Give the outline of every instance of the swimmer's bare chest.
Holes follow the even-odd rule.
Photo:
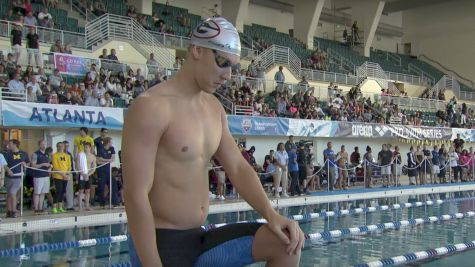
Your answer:
[[[207,216],[208,208],[208,171],[209,161],[219,147],[222,130],[221,115],[219,110],[215,110],[211,107],[181,107],[174,110],[172,119],[161,139],[157,151],[155,178],[150,197],[155,199],[152,205],[157,223],[159,227],[176,228],[186,228],[199,226]]]

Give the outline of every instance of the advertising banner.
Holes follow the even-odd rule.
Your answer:
[[[73,127],[104,128],[120,130],[123,126],[124,114],[123,110],[118,108],[108,108],[85,106],[34,103],[11,101],[2,101],[2,114],[3,126],[28,127],[53,127],[66,128]]]
[[[289,126],[289,119],[283,118],[252,117],[248,116],[242,116],[230,115],[226,118],[228,119],[228,125],[232,135],[244,135],[267,136],[283,136],[287,135],[288,130]]]
[[[289,124],[288,135],[298,136],[303,137],[334,137],[338,129],[338,122],[332,121],[310,120],[293,119],[289,119]]]
[[[86,58],[69,54],[54,53],[54,65],[60,72],[65,74],[79,76],[83,76],[89,71],[92,64],[96,64],[98,70],[101,62],[97,59]]]
[[[420,127],[401,125],[366,124],[360,123],[339,122],[338,129],[335,134],[336,137],[350,137],[383,138],[399,138],[415,140],[452,140],[452,129],[448,128],[428,127]]]

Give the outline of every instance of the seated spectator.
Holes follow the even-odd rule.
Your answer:
[[[72,54],[71,45],[72,44],[65,44],[63,51],[63,53],[68,54]]]
[[[9,9],[8,11],[3,18],[4,20],[11,21],[16,21],[17,19],[17,15],[14,14],[13,9]]]
[[[19,93],[25,93],[25,89],[24,85],[19,79],[19,75],[18,73],[14,73],[11,80],[8,83],[8,88],[10,92]]]
[[[108,59],[108,53],[107,55],[108,51],[107,48],[105,48],[102,50],[102,54],[97,58],[102,59]],[[95,67],[95,64],[94,65]]]
[[[58,4],[58,0],[42,0],[44,6],[50,8],[48,7],[52,7],[56,8]]]
[[[131,18],[137,19],[138,14],[136,12],[135,6],[130,6],[127,12],[127,16]]]
[[[54,69],[54,70],[53,74],[49,76],[50,83],[54,90],[58,90],[60,86],[63,79],[59,71],[59,69]]]
[[[175,35],[175,33],[172,26],[169,26],[165,33],[172,35]]]
[[[54,27],[53,23],[53,19],[52,15],[48,12],[48,8],[46,7],[45,6],[39,14],[38,13],[39,26],[47,28],[52,28]]]
[[[104,6],[104,4],[100,1],[95,1],[93,5],[93,8],[92,12],[97,16],[101,16],[107,13],[107,11]]]
[[[139,67],[136,72],[136,73],[135,77],[136,81],[140,81],[141,84],[143,84],[145,80],[145,77],[141,74],[141,70]]]
[[[114,107],[113,101],[109,93],[107,91],[100,99],[100,106],[103,107]]]
[[[99,98],[96,90],[92,90],[90,95],[87,95],[85,101],[84,105],[87,106],[92,106],[99,107],[100,105]]]
[[[116,51],[115,49],[111,49],[110,54],[107,59],[113,61],[118,61],[118,59],[116,55]]]
[[[24,18],[24,25],[31,26],[38,26],[38,22],[37,18],[33,16],[33,12],[31,11],[27,13],[27,14]]]
[[[41,87],[36,81],[36,76],[32,75],[29,82],[27,83],[26,87],[32,89],[32,93],[36,95],[42,95]]]
[[[23,0],[14,0],[12,1],[13,13],[23,16],[26,14],[25,11]]]
[[[59,100],[58,95],[54,92],[52,92],[47,99],[47,103],[50,104],[59,104]]]
[[[27,86],[27,102],[38,102],[37,98],[37,94],[33,92],[33,90],[31,86]]]
[[[63,53],[63,48],[60,38],[59,40],[58,38],[52,46],[51,45],[50,52],[57,53]]]

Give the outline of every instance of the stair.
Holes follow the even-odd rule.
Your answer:
[[[77,20],[78,20],[78,26],[81,27],[85,27],[86,23],[85,17],[80,14],[80,13],[73,9],[72,10],[68,0],[68,3],[59,1],[58,4],[57,8],[62,9],[67,11],[68,17],[69,18],[73,18]]]

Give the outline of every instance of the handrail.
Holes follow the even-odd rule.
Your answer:
[[[416,64],[410,63],[408,65],[408,70],[411,71],[415,72],[419,74],[420,72],[421,77],[427,79],[429,85],[431,85],[435,84],[435,78],[431,75],[427,73],[420,68],[415,65]]]
[[[424,54],[419,55],[419,58],[425,58],[426,60],[436,64],[446,72],[451,72],[451,74],[456,74],[453,76],[455,76],[460,80],[462,80],[470,84],[472,89],[475,89],[475,83],[471,80],[462,76],[455,71],[445,66],[438,61],[435,60],[429,57]]]

